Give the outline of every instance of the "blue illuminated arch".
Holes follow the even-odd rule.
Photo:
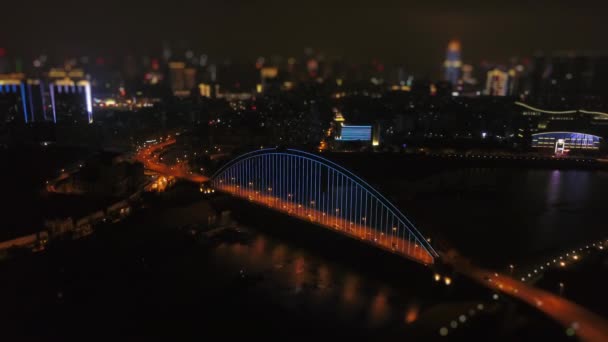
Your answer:
[[[431,263],[439,256],[427,240],[407,217],[385,197],[368,183],[345,168],[318,155],[293,149],[271,149],[258,150],[243,154],[225,164],[212,175],[211,182],[216,189],[256,202],[266,204],[274,208],[327,227],[334,228],[354,237],[360,238],[425,264]]]

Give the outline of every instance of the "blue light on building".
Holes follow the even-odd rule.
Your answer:
[[[600,146],[601,137],[595,135],[573,132],[545,132],[541,133],[532,134],[532,142],[531,146],[534,148],[561,149],[565,151],[570,150],[598,150]]]
[[[345,125],[341,127],[341,135],[335,139],[341,141],[371,141],[372,135],[372,126],[368,125],[359,126],[349,125]]]
[[[454,86],[456,86],[460,77],[460,70],[462,66],[461,57],[461,47],[460,42],[456,40],[453,40],[449,42],[444,63],[445,77],[444,75],[445,80],[449,82]]]
[[[28,117],[27,106],[26,101],[27,103],[26,96],[26,92],[25,87],[23,83],[21,83],[20,86],[20,90],[22,105],[23,110],[24,118],[25,123],[28,123]]]

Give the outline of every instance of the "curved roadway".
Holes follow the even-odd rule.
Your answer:
[[[160,162],[155,154],[163,149],[176,143],[176,139],[172,138],[159,143],[150,145],[138,151],[134,158],[142,163],[146,169],[168,176],[172,176],[179,179],[184,179],[193,182],[201,183],[209,180],[209,178],[200,174],[189,171],[185,163],[181,163],[171,166]]]

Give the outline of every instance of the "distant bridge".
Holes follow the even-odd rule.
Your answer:
[[[397,207],[366,182],[346,169],[331,161],[314,154],[292,149],[261,149],[240,156],[222,166],[211,178],[211,185],[218,190],[254,202],[364,241],[426,265],[433,263],[438,255],[427,240]]]

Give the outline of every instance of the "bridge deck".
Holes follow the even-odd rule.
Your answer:
[[[433,264],[434,260],[422,247],[415,243],[413,243],[394,234],[385,234],[367,226],[351,222],[341,217],[319,211],[312,207],[305,206],[270,195],[261,193],[260,191],[250,190],[239,186],[224,184],[219,184],[216,188],[220,191],[267,206],[273,209],[299,218],[354,238],[364,241],[377,247],[397,254],[425,265]]]

